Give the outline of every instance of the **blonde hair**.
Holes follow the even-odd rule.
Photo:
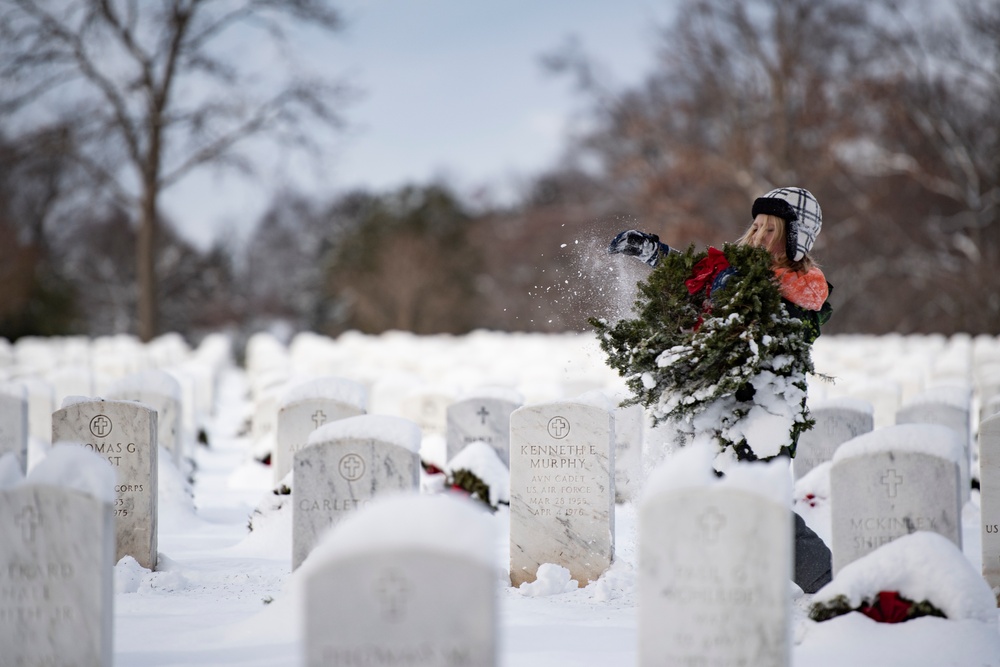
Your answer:
[[[782,252],[781,256],[774,258],[774,268],[786,268],[798,273],[804,273],[817,266],[817,262],[807,253],[800,261],[794,261],[788,257],[786,252]],[[783,251],[786,247],[787,235],[787,223],[782,217],[762,213],[765,223],[774,223],[780,238],[780,246]],[[755,235],[752,223],[736,242],[739,245],[755,245],[755,241],[762,240],[767,225],[760,226]]]

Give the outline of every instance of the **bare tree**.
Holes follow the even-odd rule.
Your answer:
[[[271,138],[286,146],[309,147],[316,124],[306,129],[306,120],[319,120],[319,127],[337,126],[342,88],[325,81],[295,76],[297,68],[282,62],[299,29],[329,33],[341,27],[340,14],[325,0],[65,0],[61,1],[6,0],[0,8],[0,115],[25,127],[62,123],[70,129],[64,148],[120,210],[126,211],[137,228],[135,248],[138,334],[147,341],[157,333],[156,255],[161,193],[200,167],[211,165],[250,169],[251,163],[244,150],[252,138]]]

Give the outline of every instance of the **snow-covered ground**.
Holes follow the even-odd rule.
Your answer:
[[[195,666],[289,666],[301,664],[299,575],[291,573],[291,510],[273,491],[272,471],[255,459],[248,421],[254,414],[252,393],[262,393],[263,377],[286,378],[318,373],[334,374],[364,383],[370,390],[371,413],[393,414],[405,393],[420,387],[458,396],[486,385],[516,389],[528,403],[572,397],[586,391],[620,389],[591,336],[506,335],[480,332],[469,336],[419,338],[400,333],[371,337],[353,334],[334,341],[307,335],[287,347],[263,336],[250,346],[246,369],[227,364],[219,371],[214,415],[204,417],[209,447],[187,443],[194,461],[192,485],[161,456],[159,565],[153,573],[125,560],[116,567],[114,650],[116,667]],[[863,573],[835,581],[846,595],[856,594],[866,577],[895,575],[901,590],[947,590],[941,605],[965,611],[960,621],[926,617],[895,625],[877,623],[855,612],[820,624],[807,619],[813,596],[793,593],[792,664],[801,667],[842,667],[855,664],[1000,667],[1000,616],[990,608],[985,622],[969,591],[974,589],[962,567],[978,573],[981,559],[979,496],[975,491],[963,511],[963,562],[959,574],[936,571],[955,568],[954,554],[935,542],[927,547],[928,558],[905,561],[891,552]],[[499,664],[511,667],[632,665],[637,663],[637,500],[616,505],[616,561],[601,579],[579,589],[561,568],[546,568],[536,583],[517,590],[504,585],[509,514],[503,505],[492,517],[498,536]],[[837,378],[835,383],[817,381],[811,393],[817,396],[857,395],[876,403],[876,424],[892,423],[885,411],[938,383],[966,383],[970,387],[986,386],[976,372],[1000,359],[1000,343],[995,339],[896,337],[821,337],[815,348],[817,371]],[[795,489],[796,507],[819,535],[829,537],[828,480],[819,469]],[[424,438],[425,459],[440,459],[441,436]]]

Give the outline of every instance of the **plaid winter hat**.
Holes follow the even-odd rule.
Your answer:
[[[786,254],[793,261],[799,261],[811,250],[822,226],[822,213],[816,198],[807,190],[795,187],[776,188],[754,201],[752,208],[752,219],[761,214],[775,215],[787,221],[786,238]]]

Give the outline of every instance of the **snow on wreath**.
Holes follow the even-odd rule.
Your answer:
[[[612,325],[607,320],[591,318],[610,366],[620,373],[633,395],[622,404],[641,404],[650,410],[656,424],[670,422],[676,427],[680,445],[707,438],[718,444],[724,468],[726,460],[764,460],[782,454],[793,456],[799,435],[813,425],[806,403],[807,375],[813,371],[809,340],[802,321],[788,315],[781,298],[770,255],[765,249],[726,243],[722,251],[714,248],[695,253],[693,245],[684,252],[667,253],[646,280],[637,284],[636,319],[623,319]]]

